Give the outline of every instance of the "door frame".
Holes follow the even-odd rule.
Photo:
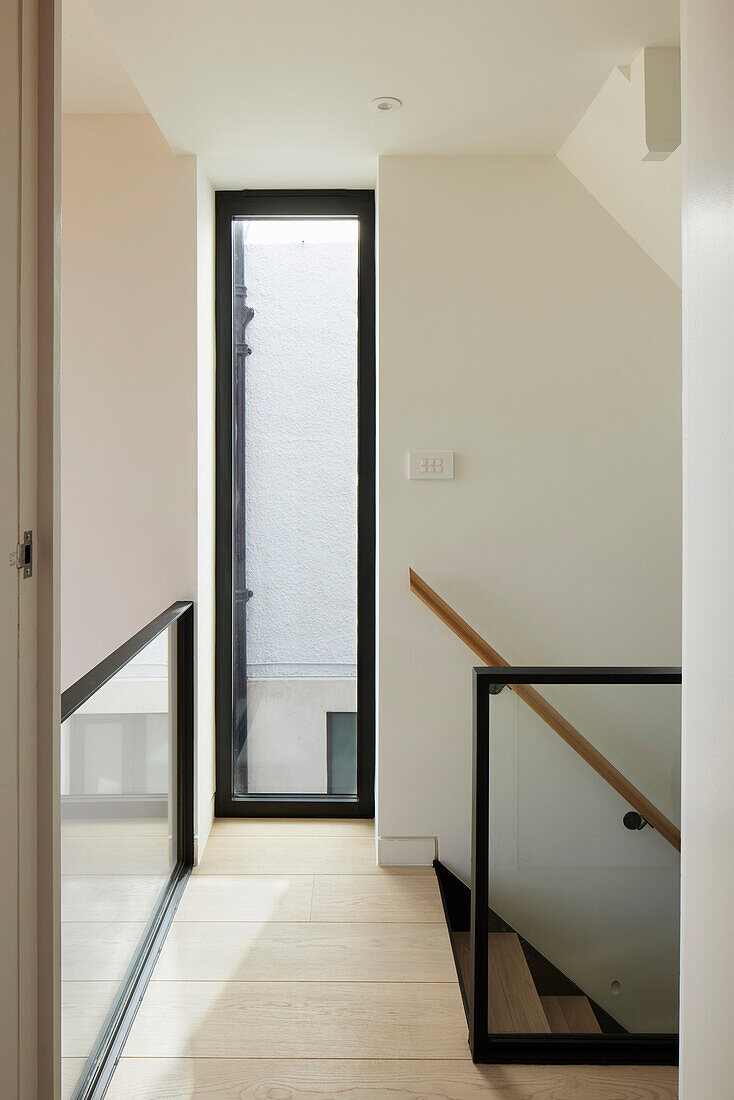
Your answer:
[[[373,190],[245,190],[216,192],[216,509],[215,534],[215,648],[216,816],[239,817],[349,817],[370,818],[374,816],[375,724],[376,405],[375,277],[375,202]],[[357,657],[358,777],[356,797],[328,795],[291,796],[235,796],[233,792],[232,726],[233,716],[233,617],[232,613],[233,507],[233,438],[232,273],[231,220],[235,217],[355,217],[359,220],[358,273],[357,400],[358,411],[357,570]]]
[[[3,1025],[0,1034],[3,1095],[24,1100],[40,1097],[56,1100],[61,1096],[60,982],[59,721],[60,602],[59,597],[59,496],[60,258],[61,0],[12,0],[0,8],[0,47],[3,106],[0,129],[5,160],[0,181],[0,266],[4,290],[0,304],[3,337],[2,380],[3,403],[0,482],[3,565],[0,638],[2,715],[0,719],[0,767],[2,778],[0,875],[2,880],[0,966]],[[16,569],[26,530],[32,533],[30,571]]]

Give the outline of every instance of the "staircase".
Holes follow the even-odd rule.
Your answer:
[[[680,830],[670,814],[680,723],[680,668],[637,667],[513,667],[411,569],[410,589],[486,666],[474,669],[470,887],[438,860],[435,865],[468,1024],[470,1048],[475,1062],[677,1064]],[[644,786],[653,788],[657,805],[629,778],[630,766],[643,770]],[[628,765],[623,772],[601,749]],[[536,685],[549,685],[550,698],[536,689]]]
[[[487,1006],[488,1031],[500,1035],[581,1035],[624,1034],[625,1029],[587,996],[583,991],[495,913],[489,910]],[[437,859],[435,866],[463,998],[468,1005],[471,982],[470,953],[470,889]]]
[[[602,1032],[588,997],[583,996],[543,997],[541,1003],[551,1032],[560,1034],[567,1033],[589,1033]]]
[[[491,1032],[499,1034],[516,1034],[573,1033],[582,1034],[601,1033],[601,1028],[595,1015],[589,998],[582,994],[562,996],[540,996],[536,987],[518,935],[514,933],[489,933],[488,1013],[488,1025]],[[469,933],[457,933],[455,938],[462,972],[462,981],[468,981],[469,947]]]

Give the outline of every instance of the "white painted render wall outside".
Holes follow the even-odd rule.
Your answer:
[[[248,586],[256,592],[247,609],[248,666],[254,676],[354,676],[356,669],[356,414],[356,250],[357,222],[334,223],[333,240],[315,244],[309,223],[295,224],[289,238],[303,234],[305,240],[265,240],[267,230],[250,221],[245,247],[245,274],[249,304],[256,313],[246,332],[252,351],[246,365],[246,548]]]

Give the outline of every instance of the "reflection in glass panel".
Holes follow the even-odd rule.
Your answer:
[[[73,714],[61,727],[61,874],[62,962],[62,1047],[65,1058],[87,1059],[114,1000],[118,988],[176,859],[174,775],[175,679],[171,666],[175,655],[175,626],[159,635]],[[74,1081],[64,1079],[64,1090],[69,1093]]]
[[[631,806],[513,692],[505,690],[490,700],[490,855],[489,1032],[568,1033],[676,1033],[678,1022],[680,854],[652,827],[632,832],[622,823]],[[674,823],[679,824],[680,782],[680,686],[663,685],[566,685],[540,685],[539,692]],[[498,982],[510,972],[519,990],[524,975],[524,995],[510,1009]]]
[[[356,218],[250,218],[233,222],[234,349],[234,560],[233,564],[234,662],[234,794],[314,795],[331,793],[326,714],[356,712],[357,492],[357,294],[358,222]],[[357,785],[351,773],[337,781],[349,797]]]

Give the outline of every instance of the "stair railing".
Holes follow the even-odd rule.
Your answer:
[[[411,569],[410,588],[488,667],[474,668],[473,717],[473,776],[469,966],[465,976],[457,965],[467,1018],[470,1048],[475,1062],[491,1063],[588,1064],[676,1064],[679,1041],[676,1034],[490,1034],[488,1008],[490,988],[490,795],[489,786],[491,698],[508,686],[582,758],[679,852],[681,834],[675,825],[605,758],[587,739],[534,689],[533,684],[681,684],[681,668],[556,668],[511,666]],[[628,828],[641,828],[640,823],[626,824]]]
[[[632,807],[652,827],[679,852],[681,848],[680,830],[628,779],[527,681],[507,684],[522,700]],[[507,668],[510,664],[439,596],[414,570],[410,569],[410,589],[487,667]],[[579,683],[680,683],[680,669],[647,669],[648,679],[622,680],[616,677],[621,673],[634,670],[588,668],[577,672],[586,673],[587,679],[573,681]],[[548,679],[550,675],[555,676],[557,670],[546,670],[546,679],[533,675],[532,682],[559,683],[557,679]],[[664,680],[661,676],[673,677]]]

